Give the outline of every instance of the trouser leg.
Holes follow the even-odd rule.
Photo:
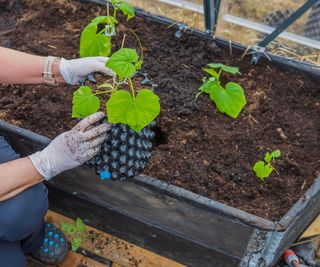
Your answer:
[[[15,267],[25,267],[26,265],[26,260],[23,252],[21,248],[20,242],[12,242],[4,241],[0,240],[0,266]]]
[[[4,137],[0,135],[0,164],[3,163],[17,159],[20,157],[19,154],[17,154],[7,142]]]
[[[44,184],[40,183],[27,189],[21,193],[7,200],[0,202],[0,266],[5,266],[20,267],[20,265],[7,265],[8,258],[15,253],[17,254],[17,264],[23,262],[19,257],[25,253],[30,253],[36,251],[41,246],[44,236],[44,217],[48,209],[48,205],[47,190]],[[9,144],[0,136],[0,163],[2,163],[19,158],[19,155],[15,153]],[[4,252],[8,250],[8,254]]]

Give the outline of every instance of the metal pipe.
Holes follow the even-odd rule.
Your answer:
[[[216,17],[215,14],[215,0],[203,0],[204,10],[205,29],[205,32],[210,34],[213,33],[215,26]]]
[[[257,31],[269,34],[276,29],[273,27],[267,26],[263,24],[255,22],[245,19],[234,16],[229,14],[225,14],[223,17],[224,20],[228,22]],[[279,36],[279,37],[310,47],[317,49],[320,49],[320,41],[315,40],[295,34],[287,32],[282,32]]]
[[[188,1],[182,0],[157,0],[160,2],[174,6],[186,9],[187,10],[195,12],[202,14],[204,14],[204,10],[202,5],[196,4]]]
[[[265,47],[278,36],[288,27],[291,25],[299,18],[319,0],[309,0],[307,1],[306,1],[304,5],[303,5],[296,11],[290,16],[282,23],[269,35],[258,44],[259,47]]]

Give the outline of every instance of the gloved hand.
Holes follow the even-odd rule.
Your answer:
[[[91,73],[98,72],[106,74],[110,76],[114,76],[116,74],[110,69],[104,66],[109,58],[107,57],[88,57],[86,58],[82,58],[78,59],[68,60],[61,58],[60,63],[60,72],[67,84],[74,85],[80,85],[85,78]]]
[[[98,126],[93,126],[104,117],[104,113],[98,112],[82,120],[71,130],[61,134],[52,141],[45,149],[30,156],[29,156],[38,172],[47,180],[66,170],[74,168],[80,165],[94,156],[99,152],[102,143],[106,137],[106,132],[111,128],[109,124],[104,123]]]

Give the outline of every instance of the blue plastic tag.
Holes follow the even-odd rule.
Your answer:
[[[107,180],[111,179],[111,173],[107,171],[102,171],[101,173],[100,171],[100,176],[101,180]]]

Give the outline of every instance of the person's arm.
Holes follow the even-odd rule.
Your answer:
[[[0,47],[0,83],[25,84],[39,84],[43,82],[42,74],[46,57],[32,55],[14,50],[6,48]],[[60,63],[60,59],[56,59],[53,64],[53,74],[57,82],[61,83],[65,83],[59,69]]]
[[[31,160],[27,157],[8,162],[9,163],[0,164],[0,201],[8,199],[18,194],[28,188],[44,180],[44,179],[36,169]]]
[[[104,117],[104,113],[98,112],[84,119],[80,122],[71,130],[61,134],[52,141],[45,149],[26,158],[16,160],[6,163],[0,165],[0,201],[8,199],[18,194],[27,188],[46,179],[48,180],[66,170],[74,168],[80,165],[91,158],[99,152],[102,143],[106,137],[106,132],[110,129],[109,125],[105,123],[95,126],[97,122]]]
[[[43,74],[44,65],[46,57],[33,55],[2,47],[0,47],[0,83],[15,84],[39,84],[43,83],[42,72]],[[79,85],[90,73],[99,72],[112,76],[115,74],[105,66],[108,59],[107,57],[89,57],[87,58],[68,60],[61,58],[56,59],[53,63],[52,73],[57,83],[66,83],[72,85]]]

